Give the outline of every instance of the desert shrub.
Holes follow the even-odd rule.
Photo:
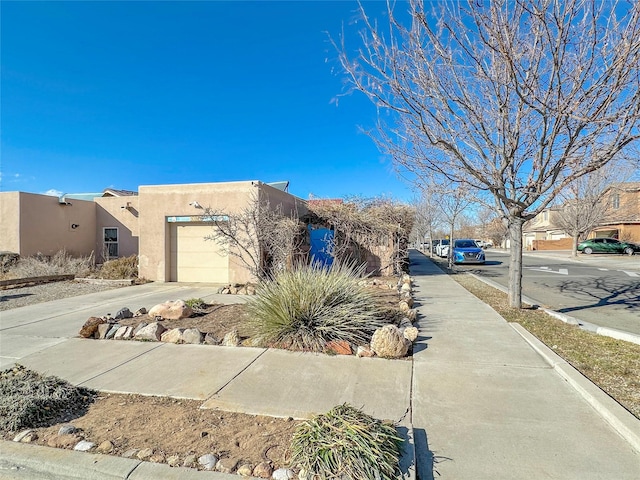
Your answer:
[[[204,301],[203,299],[199,298],[193,298],[185,300],[185,304],[191,308],[195,315],[203,314],[205,310],[208,305]]]
[[[256,295],[249,300],[247,308],[250,315],[249,326],[257,344],[272,345],[298,350],[324,351],[327,341],[346,341],[353,345],[362,345],[368,343],[375,329],[384,325],[385,321],[371,294],[364,285],[358,285],[364,268],[336,264],[329,269],[316,265],[298,265],[291,270],[278,272],[273,279],[261,283],[256,290]]]
[[[107,261],[103,263],[98,274],[100,278],[116,280],[117,279],[126,279],[137,278],[138,274],[138,259],[137,255],[132,255],[128,257],[123,257]]]
[[[369,480],[374,479],[389,480],[398,478],[400,451],[403,440],[399,437],[394,425],[376,419],[347,404],[335,407],[325,414],[317,416],[300,424],[297,428],[292,440],[292,464],[304,470],[307,478],[324,479],[345,478],[356,480]]]
[[[52,275],[72,274],[78,276],[84,276],[89,275],[94,268],[94,259],[93,254],[86,257],[73,257],[64,250],[61,250],[52,256],[47,256],[40,254],[27,257],[22,257],[13,266],[9,267],[6,278],[29,278]]]
[[[43,426],[62,415],[82,410],[94,399],[95,392],[83,387],[76,387],[65,381],[55,376],[43,376],[22,366],[18,366],[0,372],[0,430],[9,431]]]

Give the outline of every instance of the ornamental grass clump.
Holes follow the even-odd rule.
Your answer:
[[[335,265],[329,269],[314,263],[314,265],[298,265],[294,269],[277,273],[273,279],[263,282],[256,291],[256,295],[248,301],[249,325],[256,344],[298,350],[322,352],[330,341],[345,341],[352,345],[367,345],[374,331],[386,323],[383,314],[370,293],[364,285],[359,285],[365,268],[349,265]]]
[[[84,411],[94,398],[95,392],[89,389],[75,386],[55,376],[44,376],[19,365],[0,372],[0,431],[16,431],[23,428],[32,428],[46,425],[50,421]]]
[[[334,479],[367,480],[377,479],[382,480],[391,480],[399,477],[399,467],[400,451],[403,440],[399,437],[394,425],[380,421],[347,404],[335,407],[325,414],[317,416],[299,425],[292,439],[292,465],[297,466],[305,477],[319,480]]]

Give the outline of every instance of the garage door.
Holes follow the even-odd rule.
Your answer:
[[[220,246],[213,240],[205,240],[206,236],[211,235],[213,227],[209,224],[179,223],[170,223],[171,233],[170,237],[171,247],[171,281],[192,282],[229,283],[229,265],[228,256],[222,251]]]

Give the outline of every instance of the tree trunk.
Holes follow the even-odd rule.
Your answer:
[[[510,307],[517,308],[521,308],[522,302],[522,232],[524,220],[520,217],[509,217],[508,222],[510,241],[509,285],[508,294]]]
[[[578,235],[573,235],[572,238],[572,257],[577,257],[577,247],[579,242]]]
[[[453,248],[454,226],[455,218],[454,216],[454,221],[450,226],[449,245],[447,258],[448,262],[448,266],[450,270],[453,266]]]

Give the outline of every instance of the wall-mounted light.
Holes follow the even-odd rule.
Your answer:
[[[119,207],[122,209],[126,209],[128,210],[132,208],[131,202],[127,202],[126,205]]]
[[[75,229],[74,230],[78,228],[79,226],[79,224],[72,223],[71,225],[71,229]]]
[[[194,202],[190,202],[189,205],[194,207],[195,208],[202,209],[203,207],[196,201],[192,201]]]

